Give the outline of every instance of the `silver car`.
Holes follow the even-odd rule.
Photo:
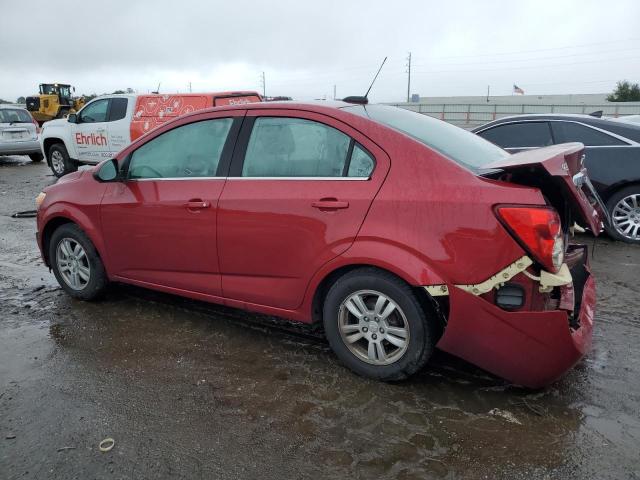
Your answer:
[[[43,158],[38,140],[37,125],[30,113],[26,109],[18,107],[5,105],[0,105],[0,156],[11,155],[28,155],[32,161],[37,162],[42,160]]]

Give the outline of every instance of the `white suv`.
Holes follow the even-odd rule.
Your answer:
[[[4,105],[0,105],[0,156],[7,155],[28,155],[33,162],[40,162],[43,158],[38,140],[37,130],[38,128],[37,124],[31,115],[26,109],[14,106]]]

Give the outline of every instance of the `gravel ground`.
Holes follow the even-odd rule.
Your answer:
[[[93,303],[78,302],[63,294],[38,256],[34,218],[11,219],[12,212],[33,209],[33,200],[42,187],[55,181],[46,165],[30,163],[25,157],[0,157],[0,478],[68,479],[219,478],[376,478],[387,479],[472,478],[523,478],[640,479],[640,247],[587,237],[581,239],[596,247],[592,264],[598,283],[598,305],[593,352],[564,378],[545,390],[533,392],[514,387],[440,352],[423,372],[406,382],[386,385],[357,377],[338,364],[325,342],[306,327],[291,328],[287,322],[123,286],[113,286],[104,301]],[[107,436],[115,440],[114,449],[101,453],[97,444]]]

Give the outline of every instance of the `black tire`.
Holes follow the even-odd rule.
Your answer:
[[[405,379],[424,367],[434,350],[436,325],[435,315],[424,306],[410,286],[392,274],[372,267],[363,267],[352,271],[339,278],[330,289],[324,301],[323,318],[325,334],[333,350],[342,363],[361,376],[384,381],[395,381]],[[350,350],[340,332],[339,324],[340,306],[350,295],[363,290],[369,290],[382,293],[400,307],[407,321],[409,330],[409,341],[404,354],[392,363],[385,365],[374,365],[363,360]]]
[[[59,178],[69,173],[77,171],[78,167],[76,163],[69,157],[66,147],[61,143],[56,143],[49,148],[48,155],[48,162],[54,175]]]
[[[103,294],[108,282],[104,266],[93,244],[86,234],[75,224],[70,223],[62,225],[55,230],[51,236],[48,247],[48,253],[49,263],[60,286],[72,297],[84,300],[93,300],[98,298]],[[78,243],[84,250],[89,268],[89,280],[83,288],[79,289],[72,288],[63,277],[58,264],[58,247],[64,239],[70,239]]]
[[[34,162],[41,162],[43,159],[44,158],[42,154],[40,153],[33,153],[28,155],[31,161]]]
[[[614,214],[614,210],[617,204],[627,197],[636,195],[636,202],[640,202],[640,185],[632,185],[617,191],[607,200],[606,205],[613,222],[615,225]],[[638,222],[637,225],[639,225],[634,238],[630,238],[630,236],[625,236],[622,232],[618,231],[614,225],[608,226],[605,227],[606,231],[613,239],[634,244],[640,244],[640,203],[638,203],[638,208],[629,214],[634,216],[629,220]]]

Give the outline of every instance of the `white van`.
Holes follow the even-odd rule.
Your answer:
[[[58,177],[77,170],[79,164],[96,164],[105,159],[111,158],[137,138],[161,124],[178,116],[215,106],[259,102],[263,100],[257,92],[249,91],[239,92],[197,93],[189,94],[107,95],[96,98],[89,102],[76,114],[71,114],[66,118],[49,121],[44,124],[40,137],[41,148],[54,174]]]

